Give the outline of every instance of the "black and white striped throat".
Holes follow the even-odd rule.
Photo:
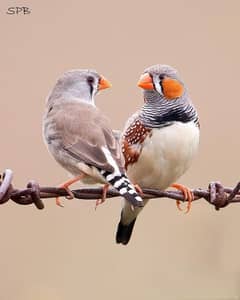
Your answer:
[[[173,101],[168,101],[161,99],[160,103],[146,101],[146,102],[142,109],[139,117],[141,122],[148,128],[159,128],[168,126],[175,122],[187,123],[193,121],[199,128],[199,122],[198,115],[196,110],[191,103],[184,101],[179,100]]]

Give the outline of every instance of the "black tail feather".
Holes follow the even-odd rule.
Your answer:
[[[136,217],[130,224],[126,225],[122,224],[121,221],[119,222],[116,235],[116,243],[120,243],[124,245],[127,245],[131,237],[134,226],[136,219]]]

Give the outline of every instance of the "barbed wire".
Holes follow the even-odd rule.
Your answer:
[[[0,204],[3,204],[11,200],[20,205],[29,205],[34,204],[39,209],[43,209],[44,207],[43,199],[55,198],[58,196],[66,197],[70,195],[64,188],[52,187],[41,187],[35,180],[30,180],[25,189],[15,189],[12,184],[13,176],[12,170],[6,169],[0,177]],[[231,203],[240,203],[240,182],[233,188],[224,187],[220,182],[211,182],[206,190],[199,188],[191,190],[194,196],[193,201],[204,199],[210,204],[214,206],[216,210],[225,207]],[[146,199],[167,198],[175,200],[185,201],[182,192],[169,190],[165,191],[154,189],[148,189],[142,189],[143,193],[142,197]],[[95,200],[102,197],[102,187],[83,187],[83,188],[72,190],[74,197],[81,200]],[[111,198],[120,196],[116,189],[110,188],[107,193],[106,197]]]

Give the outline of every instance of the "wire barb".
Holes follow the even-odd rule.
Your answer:
[[[20,205],[27,205],[34,204],[39,209],[43,209],[44,207],[43,199],[54,198],[61,196],[67,197],[68,195],[67,191],[63,188],[53,187],[40,187],[36,181],[32,180],[28,183],[26,189],[14,189],[12,184],[13,176],[12,170],[6,169],[0,179],[0,204],[3,204],[11,200]],[[210,204],[214,206],[216,210],[225,207],[231,203],[240,203],[240,182],[233,188],[224,187],[221,183],[216,181],[210,183],[207,190],[201,189],[200,188],[191,190],[194,196],[193,201],[204,199]],[[172,191],[170,190],[164,191],[156,189],[142,189],[143,193],[142,197],[146,199],[168,198],[170,199],[184,201],[184,195],[179,191]],[[83,187],[82,189],[72,190],[72,192],[75,198],[83,200],[95,200],[101,198],[103,191],[101,187]],[[107,190],[106,198],[111,198],[121,196],[115,189],[112,188]]]

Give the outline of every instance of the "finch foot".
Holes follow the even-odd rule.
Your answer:
[[[142,196],[143,194],[142,188],[137,184],[134,184],[134,187],[138,193]]]
[[[96,211],[97,207],[105,202],[108,189],[109,189],[109,184],[105,184],[103,187],[102,198],[97,200],[96,201],[95,205],[95,209]]]
[[[60,188],[64,188],[68,194],[69,195],[65,197],[68,199],[72,199],[74,198],[74,194],[72,192],[69,188],[70,185],[82,179],[85,175],[86,174],[81,174],[83,175],[80,175],[70,179],[63,183],[58,186]],[[59,195],[57,198],[56,196],[56,205],[61,206],[59,207],[63,207],[65,206],[61,203]]]
[[[170,186],[174,188],[175,188],[183,193],[184,197],[184,200],[188,201],[187,206],[185,213],[188,213],[190,211],[193,199],[194,199],[194,196],[191,190],[183,185],[176,183],[175,183]],[[181,202],[180,200],[176,200],[176,204],[178,209],[181,211],[184,210],[181,207]]]

